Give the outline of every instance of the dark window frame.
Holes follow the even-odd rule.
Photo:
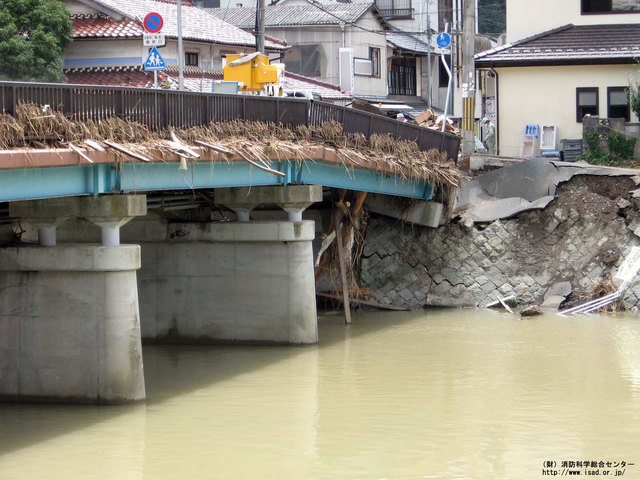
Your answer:
[[[594,115],[599,116],[599,87],[577,87],[576,90],[576,119],[577,123],[582,123],[584,116],[591,112],[584,112],[584,109],[591,108],[595,108],[592,106],[580,106],[580,93],[596,93],[596,100],[595,111]]]
[[[372,63],[372,77],[377,78],[381,78],[381,49],[378,47],[369,47],[369,58]],[[377,59],[374,54],[377,50]]]
[[[195,0],[194,3],[196,7],[201,8],[220,8],[220,0]]]
[[[616,87],[607,87],[607,118],[624,118],[628,123],[630,120],[630,106],[628,92],[628,87],[620,86]],[[611,97],[612,92],[625,92],[627,96],[627,100],[624,117],[612,112]],[[621,108],[621,105],[615,105],[614,108]]]
[[[199,66],[199,53],[197,52],[185,52],[185,56],[184,61],[185,66]],[[192,62],[195,57],[195,63]]]
[[[598,15],[621,14],[629,14],[640,13],[640,6],[632,10],[614,10],[613,0],[581,0],[580,5],[581,11],[581,15]],[[598,5],[594,5],[595,2]]]

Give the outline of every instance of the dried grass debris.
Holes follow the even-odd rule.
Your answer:
[[[333,149],[341,163],[347,168],[361,168],[374,169],[406,179],[423,180],[442,185],[454,187],[459,185],[462,175],[445,153],[437,150],[420,151],[415,142],[396,139],[390,135],[373,134],[370,139],[359,133],[345,133],[343,125],[332,120],[316,126],[299,125],[291,126],[235,119],[222,122],[213,122],[208,125],[179,129],[175,132],[185,144],[195,145],[198,140],[246,157],[270,169],[268,159],[306,161],[309,148],[320,144]],[[141,123],[115,116],[104,117],[97,120],[79,120],[55,111],[50,108],[28,103],[22,103],[17,106],[16,116],[0,115],[0,149],[33,147],[62,148],[88,140],[116,142],[144,156],[146,150],[167,148],[166,141],[172,141],[170,130],[153,131]],[[228,155],[219,151],[218,155]]]

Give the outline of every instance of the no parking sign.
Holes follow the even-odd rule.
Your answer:
[[[145,16],[143,21],[143,25],[146,31],[150,33],[158,33],[162,29],[163,25],[163,19],[160,14],[155,12],[151,12]]]

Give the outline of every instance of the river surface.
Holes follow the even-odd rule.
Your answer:
[[[352,326],[346,329],[339,314],[321,315],[319,345],[306,347],[150,346],[143,348],[148,401],[145,405],[117,407],[0,404],[0,479],[86,480],[177,479],[543,479],[544,462],[554,462],[561,477],[563,461],[627,463],[622,479],[640,479],[640,314],[563,318],[552,314],[525,320],[504,313],[475,310],[445,310],[426,312],[357,313]]]

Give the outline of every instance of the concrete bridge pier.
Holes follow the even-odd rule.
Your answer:
[[[172,343],[205,343],[228,342],[289,344],[311,344],[317,342],[317,322],[312,245],[315,234],[314,222],[301,220],[302,209],[322,199],[322,187],[307,185],[216,189],[215,202],[244,213],[236,222],[174,223],[168,225],[167,240],[143,243],[143,266],[140,272],[142,331],[144,340]],[[299,210],[300,221],[249,221],[249,212],[261,203]]]
[[[140,268],[140,247],[136,245],[119,245],[118,226],[134,216],[146,215],[146,197],[121,196],[69,198],[10,203],[10,214],[36,224],[50,226],[40,232],[40,245],[26,245],[0,248],[0,399],[16,401],[69,402],[76,403],[121,403],[145,400],[138,302],[136,270]],[[107,223],[109,228],[102,245],[82,244],[55,245],[55,227],[68,217],[84,217],[100,225]]]

